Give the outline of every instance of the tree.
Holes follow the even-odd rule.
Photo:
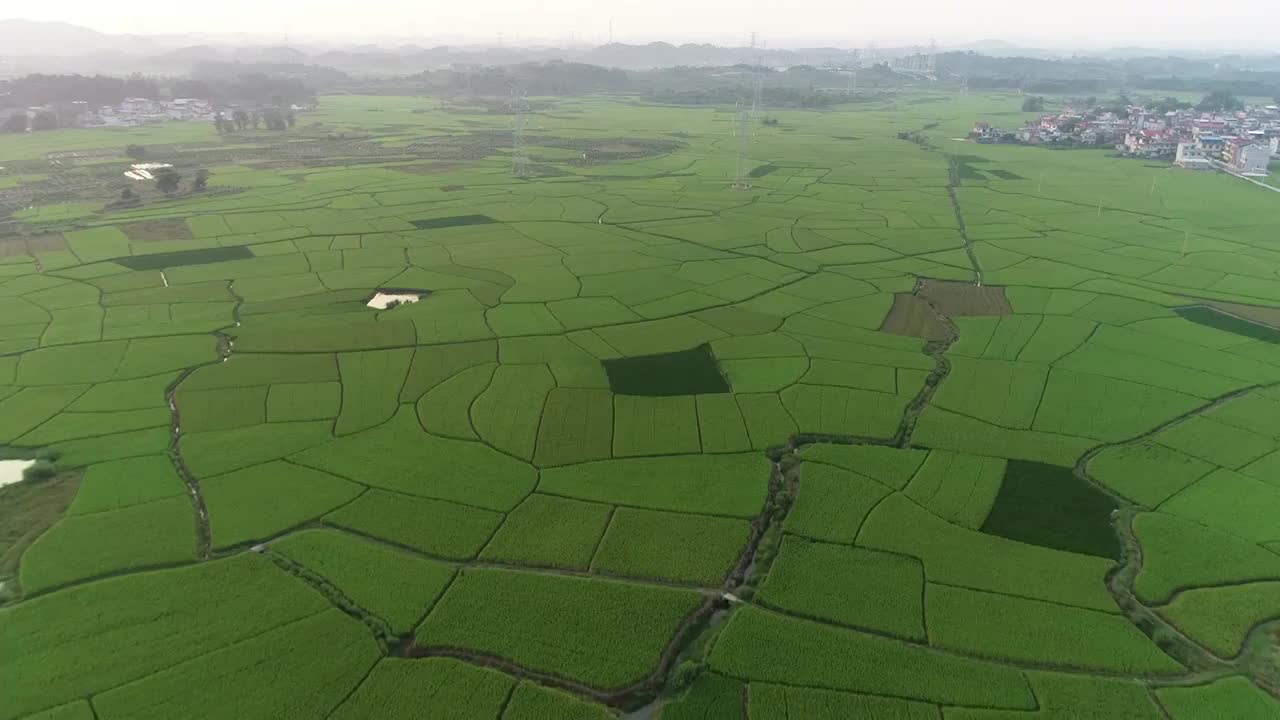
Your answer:
[[[192,190],[196,192],[204,191],[207,186],[208,178],[210,174],[208,170],[202,168],[195,171],[192,183]]]
[[[124,80],[123,90],[126,97],[139,97],[151,99],[155,99],[160,97],[158,85],[155,80],[145,77],[138,73],[134,73]]]
[[[31,130],[35,131],[56,129],[57,125],[57,117],[54,112],[47,110],[38,110],[35,114],[31,122]]]
[[[1190,104],[1179,100],[1173,97],[1166,97],[1154,105],[1153,110],[1160,114],[1165,114],[1169,112],[1191,108]]]
[[[107,205],[107,209],[129,208],[136,207],[141,204],[141,198],[134,192],[132,188],[127,187],[122,190],[118,199],[111,202]]]
[[[1022,112],[1043,112],[1045,108],[1045,102],[1043,97],[1037,96],[1029,96],[1024,101],[1022,105]]]
[[[9,133],[13,133],[26,132],[28,128],[28,118],[25,111],[18,111],[13,114],[4,121],[0,126],[0,132]]]
[[[260,129],[262,121],[262,116],[260,112],[255,110],[250,114],[250,120],[255,130]]]
[[[125,152],[127,156],[136,160],[140,160],[146,157],[147,153],[145,146],[135,144],[126,145]]]
[[[249,115],[245,110],[238,108],[233,111],[232,118],[236,129],[242,131],[247,128],[250,120]]]
[[[1234,112],[1243,109],[1244,105],[1242,101],[1229,91],[1225,90],[1217,90],[1204,97],[1197,108],[1202,111],[1217,112]]]
[[[262,116],[268,130],[277,131],[282,131],[287,129],[287,125],[282,115],[278,109],[271,108],[263,111]]]
[[[154,175],[157,186],[161,191],[168,195],[172,194],[177,190],[181,178],[180,174],[171,168],[161,168],[156,171]]]

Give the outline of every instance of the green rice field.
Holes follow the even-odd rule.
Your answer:
[[[186,122],[153,126],[144,134],[152,159],[217,146],[208,189],[112,210],[86,198],[15,215],[0,238],[0,460],[41,458],[43,474],[0,488],[0,719],[380,718],[797,720],[801,718],[1248,720],[1280,715],[1280,196],[1223,174],[1182,172],[1098,150],[1062,151],[961,141],[976,119],[1021,123],[1021,96],[912,91],[818,111],[775,110],[740,144],[732,108],[657,106],[629,97],[536,98],[526,133],[529,175],[512,174],[511,116],[417,97],[332,96],[299,117],[297,133],[228,138]],[[49,152],[116,151],[144,135],[98,129],[0,138],[0,163],[23,171],[1,194],[47,177]],[[382,310],[370,304],[378,293],[414,297]]]

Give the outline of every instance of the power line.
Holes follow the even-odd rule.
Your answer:
[[[511,100],[510,105],[513,118],[512,175],[516,177],[527,178],[530,172],[529,161],[525,145],[525,132],[528,121],[529,105],[526,95],[522,90],[519,94],[513,86],[511,93]]]

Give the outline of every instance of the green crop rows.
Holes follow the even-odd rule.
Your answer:
[[[1020,96],[908,92],[817,112],[781,110],[753,131],[744,160],[751,187],[736,190],[732,108],[683,109],[609,97],[538,98],[535,178],[512,178],[507,115],[427,98],[331,96],[298,121],[309,142],[343,133],[362,142],[325,162],[253,164],[254,152],[281,151],[279,136],[225,138],[185,122],[149,126],[149,143],[206,143],[247,162],[211,168],[211,191],[113,210],[85,200],[14,217],[24,253],[0,255],[0,459],[41,457],[56,473],[0,489],[0,720],[118,718],[445,718],[602,720],[636,710],[668,720],[888,717],[928,720],[1277,718],[1275,644],[1280,607],[1280,330],[1263,322],[1280,304],[1276,195],[1216,173],[1178,173],[1088,150],[1054,152],[958,142],[977,118],[1019,115]],[[0,166],[71,148],[114,153],[121,135],[89,128],[42,137],[0,137]],[[380,310],[366,304],[377,291],[421,293],[418,301]],[[466,158],[422,165],[441,148]],[[626,158],[578,162],[599,148]]]

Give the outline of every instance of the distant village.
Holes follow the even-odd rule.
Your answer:
[[[986,122],[976,122],[968,139],[976,142],[1078,147],[1113,147],[1123,155],[1149,159],[1168,159],[1181,168],[1197,170],[1219,169],[1251,177],[1267,177],[1270,163],[1280,160],[1280,107],[1270,105],[1245,108],[1237,112],[1217,113],[1186,109],[1157,112],[1142,106],[1128,106],[1125,115],[1112,111],[1077,112],[1069,107],[1059,114],[1046,114],[1018,129],[1003,129]]]
[[[114,105],[93,106],[83,100],[46,106],[0,110],[0,130],[7,132],[36,131],[67,127],[135,127],[150,123],[170,121],[210,121],[215,123],[220,132],[238,125],[240,130],[250,123],[256,128],[261,122],[266,121],[269,129],[284,129],[271,127],[271,118],[277,116],[288,119],[288,126],[292,126],[293,112],[311,109],[311,106],[286,105],[281,108],[262,106],[256,103],[232,104],[217,108],[211,100],[196,98],[179,98],[171,100],[158,100],[140,97],[129,97]],[[245,121],[238,120],[243,114]]]

